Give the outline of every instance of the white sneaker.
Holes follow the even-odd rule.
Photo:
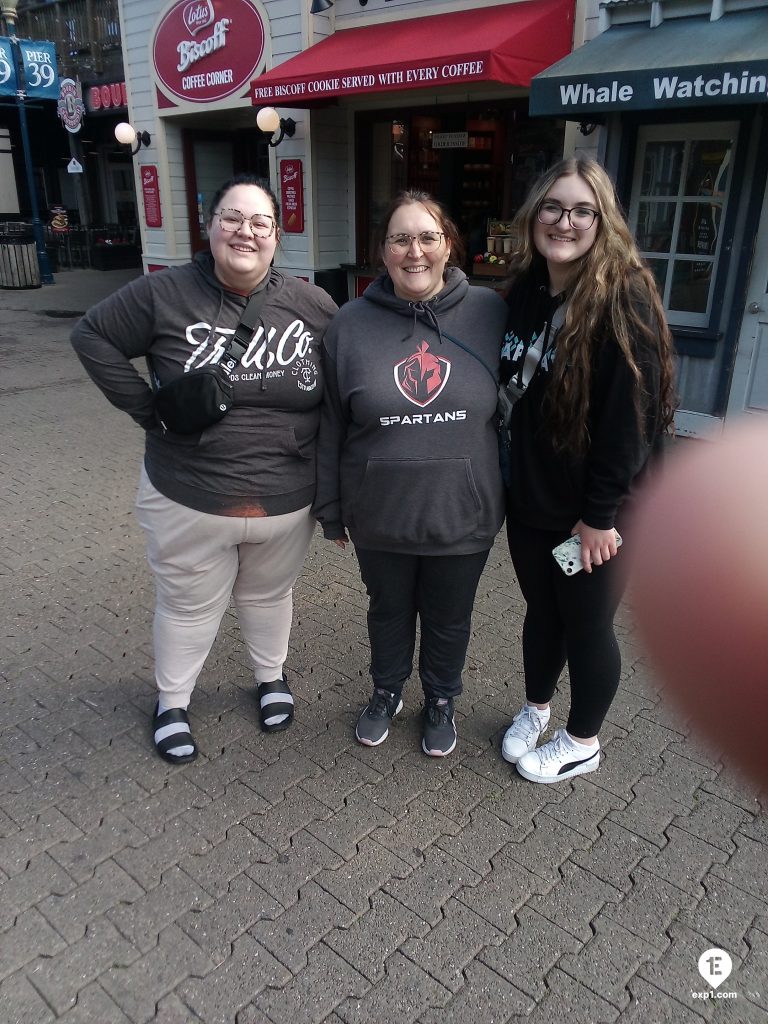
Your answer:
[[[514,718],[512,723],[505,733],[502,743],[502,757],[510,763],[516,764],[521,757],[535,748],[541,735],[545,732],[549,724],[550,714],[549,710],[541,711],[526,703],[521,710]]]
[[[576,747],[564,729],[559,729],[550,741],[522,756],[517,763],[517,770],[525,778],[533,782],[544,783],[556,783],[578,775],[594,771],[600,766],[599,741],[593,746],[594,753],[585,755],[583,744]]]

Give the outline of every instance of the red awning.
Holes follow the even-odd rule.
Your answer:
[[[410,89],[492,82],[528,88],[532,77],[572,51],[574,0],[525,0],[525,2],[385,23],[339,31],[251,82],[252,103],[256,106],[270,104],[301,107],[340,97]]]

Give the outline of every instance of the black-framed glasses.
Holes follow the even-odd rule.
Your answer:
[[[537,218],[539,222],[547,226],[554,226],[561,220],[563,213],[567,215],[568,223],[574,230],[585,231],[592,227],[596,219],[600,216],[599,212],[587,206],[579,206],[569,209],[554,201],[544,200],[537,206]]]
[[[422,252],[426,253],[434,251],[439,247],[444,236],[444,232],[432,231],[424,231],[416,235],[402,233],[386,236],[385,240],[392,253],[401,255],[408,251],[413,241],[416,241]]]
[[[232,209],[223,209],[218,211],[219,222],[222,230],[232,233],[238,231],[248,219],[254,237],[266,239],[270,237],[275,229],[275,219],[269,215],[257,214],[247,219],[240,210]]]

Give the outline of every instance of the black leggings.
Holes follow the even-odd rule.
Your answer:
[[[573,576],[566,576],[552,557],[552,548],[567,538],[568,533],[533,529],[507,518],[507,532],[510,552],[520,587],[527,604],[523,630],[523,644],[526,696],[531,703],[544,704],[550,701],[563,668],[568,664],[571,690],[571,706],[566,728],[571,735],[586,739],[598,733],[618,689],[621,663],[613,622],[625,582],[626,552],[624,547],[605,564],[593,567],[592,574],[582,571]]]
[[[411,672],[415,646],[417,616],[421,626],[419,673],[425,695],[452,698],[458,696],[462,689],[462,675],[471,629],[471,615],[479,580],[488,556],[488,551],[465,555],[421,556],[358,548],[356,552],[361,572],[370,600],[367,618],[371,651],[371,673],[375,686],[399,693]]]

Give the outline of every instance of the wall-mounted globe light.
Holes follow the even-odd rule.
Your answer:
[[[139,152],[142,145],[148,147],[151,142],[151,135],[146,131],[138,131],[130,124],[126,122],[121,122],[116,125],[114,132],[115,137],[118,142],[129,147],[133,147],[135,143],[135,148],[131,148],[131,154],[134,155]]]
[[[295,134],[296,124],[292,118],[281,118],[274,107],[264,107],[259,109],[256,118],[259,129],[266,134],[273,135],[279,129],[280,133],[276,141],[269,140],[268,145],[275,148],[282,142],[284,137],[292,138]]]

